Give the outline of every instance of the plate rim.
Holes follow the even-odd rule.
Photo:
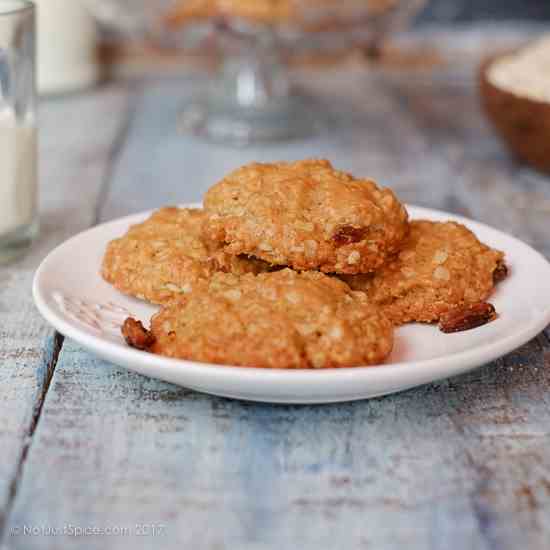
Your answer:
[[[544,330],[550,323],[550,304],[541,307],[541,315],[517,332],[494,341],[477,345],[470,349],[435,358],[369,366],[323,369],[271,369],[213,364],[158,356],[101,338],[66,321],[48,304],[40,289],[42,277],[57,255],[77,240],[100,229],[107,230],[110,225],[129,225],[147,217],[156,209],[121,217],[95,226],[83,231],[61,243],[45,257],[36,271],[33,280],[32,293],[35,304],[40,313],[57,331],[81,345],[89,351],[131,370],[130,364],[142,366],[146,362],[148,368],[154,368],[162,372],[185,368],[194,376],[199,375],[206,380],[237,379],[246,379],[250,382],[268,382],[287,380],[293,384],[314,382],[320,384],[341,383],[349,378],[379,381],[396,376],[403,379],[403,374],[413,373],[412,386],[443,379],[476,368],[505,355],[524,344]],[[406,204],[407,209],[415,214],[413,218],[443,217],[462,223],[476,231],[476,227],[498,234],[512,241],[515,245],[526,248],[550,269],[550,262],[537,250],[514,236],[480,222],[449,212]],[[179,207],[200,208],[202,203],[186,203]],[[308,402],[300,397],[299,402]],[[330,398],[321,400],[328,403]],[[150,377],[157,377],[152,372]],[[404,379],[403,387],[407,386]]]

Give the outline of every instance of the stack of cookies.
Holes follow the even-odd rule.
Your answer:
[[[479,242],[475,235],[462,225],[452,222],[412,221],[392,191],[334,169],[328,161],[308,160],[294,163],[254,164],[238,169],[209,190],[204,199],[204,209],[164,208],[108,246],[102,268],[103,278],[124,293],[162,306],[147,331],[140,322],[128,318],[122,332],[130,346],[171,357],[212,363],[273,368],[329,368],[380,364],[392,352],[394,327],[409,322],[439,323],[446,332],[474,327],[494,319],[494,308],[485,302],[498,281],[507,276],[503,254]]]

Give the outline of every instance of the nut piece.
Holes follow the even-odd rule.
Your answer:
[[[452,333],[465,331],[482,326],[493,321],[497,318],[496,310],[492,304],[485,302],[481,302],[462,309],[455,309],[441,316],[439,324],[440,330],[445,333]]]
[[[356,251],[352,251],[348,257],[348,264],[350,265],[354,265],[360,262],[361,258],[360,252]]]
[[[449,281],[451,277],[449,271],[445,268],[441,266],[439,266],[434,270],[433,275],[434,279],[442,281]]]
[[[359,228],[351,226],[343,226],[334,234],[332,238],[336,245],[339,246],[355,243],[362,241],[365,237],[366,233],[366,228]]]
[[[141,322],[129,317],[125,321],[121,329],[122,335],[129,346],[141,350],[148,350],[155,342],[155,338],[152,333],[146,330]]]
[[[495,269],[493,273],[493,280],[495,284],[503,281],[508,275],[509,270],[504,260],[499,260]]]

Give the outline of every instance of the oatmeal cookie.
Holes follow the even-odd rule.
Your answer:
[[[216,17],[236,17],[264,24],[296,24],[309,30],[320,30],[330,27],[331,22],[336,26],[342,20],[367,16],[379,16],[396,8],[396,0],[347,0],[344,6],[340,0],[181,0],[169,13],[166,20],[169,27],[177,28],[194,20],[199,20]]]
[[[210,218],[204,227],[208,238],[226,244],[226,251],[231,254],[248,254],[275,265],[286,265],[298,270],[318,270],[328,273],[356,274],[370,272],[381,266],[389,256],[396,253],[408,230],[408,214],[390,189],[381,189],[371,180],[358,180],[346,173],[335,170],[327,160],[307,160],[293,163],[251,164],[235,171],[209,190],[205,197],[205,208]]]
[[[240,274],[251,272],[256,273],[266,270],[268,266],[257,260],[232,256],[225,253],[219,244],[204,238],[202,234],[202,225],[206,217],[202,210],[195,209],[164,208],[154,213],[147,221],[130,228],[126,235],[109,243],[103,260],[102,271],[103,278],[122,292],[158,304],[163,304],[184,292],[189,292],[194,284],[218,271],[226,271]]]
[[[453,310],[468,307],[485,301],[491,293],[496,283],[506,277],[507,271],[503,253],[490,248],[479,241],[473,233],[461,224],[451,222],[411,221],[410,233],[399,254],[385,265],[374,275],[347,276],[342,278],[354,289],[366,292],[372,302],[382,307],[386,315],[397,325],[409,322],[435,322]]]
[[[392,324],[367,299],[364,293],[352,291],[344,282],[317,272],[298,273],[289,269],[256,276],[248,274],[240,277],[229,274],[216,274],[210,280],[200,284],[190,293],[164,307],[151,321],[151,332],[147,334],[137,331],[137,345],[150,340],[149,351],[170,357],[206,362],[264,368],[315,368],[348,367],[378,364],[391,353],[393,342]],[[131,346],[135,323],[128,320],[125,335]]]
[[[293,15],[293,0],[185,0],[177,5],[168,15],[166,20],[169,27],[177,28],[193,20],[227,16],[237,17],[263,23],[278,23],[291,20]]]

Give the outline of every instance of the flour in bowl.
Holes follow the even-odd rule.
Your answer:
[[[492,64],[488,70],[488,79],[492,85],[522,97],[537,101],[550,102],[550,35],[546,35],[537,41],[514,54],[503,57]]]

